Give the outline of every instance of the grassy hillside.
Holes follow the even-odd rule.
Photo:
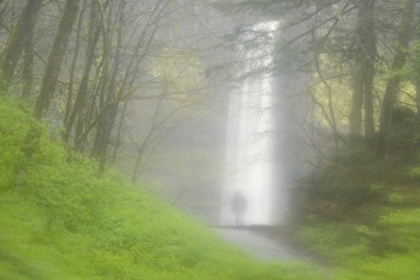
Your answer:
[[[99,179],[96,163],[77,154],[66,151],[60,143],[58,135],[48,133],[47,129],[26,115],[21,104],[3,98],[0,102],[0,279],[32,279],[36,280],[63,279],[212,279],[264,280],[326,279],[310,267],[303,265],[264,264],[250,258],[186,215],[166,205],[158,199],[126,181],[119,173],[111,171]],[[420,280],[420,163],[411,136],[407,134],[394,146],[395,150],[387,159],[378,161],[368,149],[348,152],[329,157],[324,166],[308,177],[302,187],[295,192],[303,206],[300,213],[303,218],[298,237],[307,247],[328,259],[331,265],[327,274],[329,279],[350,280]],[[42,136],[37,140],[26,144],[24,149],[33,149],[34,153],[30,160],[25,158],[22,148],[26,134],[31,130]]]
[[[24,113],[14,101],[3,98],[0,102],[0,279],[155,279],[240,279],[247,280],[264,279],[319,279],[307,267],[285,266],[278,264],[263,264],[249,258],[235,248],[226,244],[217,236],[189,217],[177,211],[124,180],[118,173],[109,172],[98,179],[96,163],[73,153],[69,153],[59,144],[58,137],[47,133],[45,127],[35,122]],[[26,160],[21,148],[29,128],[41,135],[40,139],[27,144],[25,149],[34,149],[34,155],[30,160]]]

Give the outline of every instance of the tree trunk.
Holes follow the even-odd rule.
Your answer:
[[[361,1],[366,3],[368,9],[367,11],[366,32],[364,42],[364,50],[366,53],[366,63],[364,87],[365,103],[365,138],[370,139],[374,138],[375,132],[374,112],[373,95],[374,86],[375,66],[376,59],[377,53],[376,42],[374,29],[375,27],[374,16],[375,0],[371,0],[369,1]]]
[[[418,49],[415,53],[415,63],[416,77],[415,81],[416,85],[416,95],[415,99],[416,103],[417,114],[420,118],[420,52]],[[416,44],[420,44],[420,25],[418,25],[417,28],[417,40]]]
[[[42,6],[43,0],[28,0],[19,18],[17,23],[14,27],[10,36],[10,39],[5,49],[0,62],[0,67],[6,80],[11,83],[14,76],[14,72],[19,59],[22,53],[23,49],[28,37],[30,37],[33,32],[34,27],[37,16]]]
[[[420,68],[417,72],[416,83],[416,101],[417,115],[420,116]]]
[[[51,52],[48,59],[42,81],[40,93],[36,101],[35,108],[33,114],[34,118],[38,119],[42,119],[45,113],[49,108],[51,98],[55,90],[58,80],[62,63],[71,33],[78,14],[80,4],[80,0],[67,0],[65,6],[62,16],[59,23]]]
[[[65,125],[65,132],[63,137],[64,141],[69,142],[71,132],[75,121],[77,116],[83,108],[84,103],[88,90],[89,78],[91,69],[94,61],[95,55],[96,46],[99,39],[100,32],[100,28],[98,22],[98,7],[96,1],[92,1],[90,15],[89,24],[88,45],[86,51],[86,61],[83,72],[82,79],[80,83],[76,97],[75,103],[72,109],[67,122]]]
[[[125,115],[128,106],[128,102],[127,100],[124,104],[121,114],[119,123],[117,133],[115,144],[111,161],[111,164],[115,162],[116,160],[118,151],[122,144],[123,143],[122,138],[122,130],[124,125]]]
[[[358,49],[356,59],[356,65],[355,69],[353,93],[349,121],[349,128],[350,144],[355,145],[360,137],[360,133],[362,126],[362,111],[364,100],[365,102],[365,126],[366,136],[372,137],[374,133],[373,100],[373,85],[374,67],[376,51],[374,32],[374,22],[373,18],[374,4],[375,0],[358,0],[357,3],[358,7],[357,40]]]
[[[102,175],[105,170],[107,159],[107,148],[109,140],[113,127],[114,127],[115,117],[118,111],[119,103],[118,96],[114,93],[116,92],[117,76],[120,70],[122,41],[123,39],[124,21],[124,17],[126,2],[122,1],[120,5],[118,21],[118,29],[116,51],[113,69],[112,70],[110,80],[106,89],[104,88],[101,94],[100,100],[101,102],[101,107],[105,110],[98,123],[94,142],[92,150],[91,156],[96,158],[100,162],[99,174]],[[109,104],[114,102],[116,103],[108,108],[104,108],[105,104]],[[112,33],[109,37],[110,45],[112,41]],[[108,80],[108,71],[106,71],[107,77]],[[111,50],[107,50],[107,55]]]
[[[30,96],[32,92],[33,69],[34,64],[33,31],[33,29],[28,36],[26,40],[24,48],[24,52],[25,56],[24,55],[23,77],[23,84],[22,97],[26,98]]]
[[[373,95],[375,68],[375,60],[374,58],[367,63],[372,63],[366,68],[365,87],[365,139],[373,139],[375,135],[375,129],[374,112]]]
[[[76,37],[75,48],[74,54],[71,66],[69,78],[69,84],[67,100],[63,123],[65,125],[68,121],[69,116],[72,108],[73,97],[74,85],[74,77],[77,61],[80,48],[80,39],[82,31],[82,25],[84,16],[85,8],[84,8],[83,8],[79,16],[79,20],[78,20]],[[83,7],[87,6],[86,5],[86,0],[84,0],[83,5]]]
[[[150,143],[150,141],[157,128],[163,123],[161,121],[159,124],[157,120],[161,109],[161,106],[164,99],[163,94],[162,96],[159,100],[154,111],[152,123],[152,125],[145,138],[141,144],[137,149],[137,154],[136,159],[131,178],[131,180],[134,184],[137,181],[140,175],[141,165],[146,149]]]
[[[351,106],[351,110],[349,120],[349,132],[350,143],[353,147],[358,140],[360,136],[360,132],[362,123],[362,110],[363,104],[364,90],[363,63],[360,63],[361,59],[357,59],[356,65],[356,69],[354,79],[354,85]]]
[[[388,133],[392,120],[392,112],[398,96],[399,88],[401,79],[398,74],[388,80],[388,82],[385,93],[382,108],[380,120],[380,126],[377,152],[378,156],[382,157],[386,155],[387,145],[387,139]],[[416,0],[407,0],[404,8],[397,42],[396,51],[391,70],[394,73],[404,68],[407,56],[407,52],[410,36],[411,25],[413,17]]]

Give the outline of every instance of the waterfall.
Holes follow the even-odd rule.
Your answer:
[[[275,194],[274,182],[279,180],[274,180],[273,158],[272,157],[274,143],[273,139],[274,123],[272,80],[266,75],[259,75],[258,77],[247,81],[230,95],[229,108],[229,116],[227,134],[226,157],[226,174],[223,186],[223,202],[221,214],[221,225],[235,225],[236,216],[232,210],[232,200],[235,194],[239,193],[245,198],[247,207],[243,217],[243,224],[248,225],[269,225],[275,222],[274,212]],[[273,61],[274,38],[268,43],[264,40],[258,49],[245,52],[246,62],[245,72],[249,72],[269,65]],[[272,35],[278,26],[278,22],[268,22],[254,25],[252,29],[255,34],[264,32]]]

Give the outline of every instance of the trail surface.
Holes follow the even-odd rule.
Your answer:
[[[277,260],[286,262],[295,261],[305,261],[313,264],[313,260],[301,252],[291,246],[287,242],[278,239],[274,240],[255,231],[248,229],[240,229],[220,228],[216,230],[226,241],[237,245],[251,255],[265,261],[270,261]]]

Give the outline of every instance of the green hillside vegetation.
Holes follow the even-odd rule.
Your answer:
[[[301,240],[312,250],[323,256],[338,268],[338,279],[412,280],[420,279],[420,182],[419,133],[420,121],[414,112],[405,107],[394,108],[393,124],[389,144],[389,155],[379,160],[367,143],[356,149],[335,153],[327,158],[322,167],[309,175],[301,186],[294,191],[303,207],[298,212],[303,225],[299,228]]]
[[[66,150],[46,128],[33,120],[14,101],[2,98],[0,105],[0,178],[1,185],[0,204],[0,279],[78,279],[189,279],[265,279],[319,279],[306,267],[275,264],[263,264],[250,258],[235,248],[223,242],[220,237],[186,215],[166,205],[158,199],[127,182],[118,173],[109,172],[99,178],[97,163]],[[26,160],[21,150],[22,144],[29,128],[42,132],[40,139],[30,145],[36,150],[31,160]],[[24,167],[16,175],[16,166]]]

